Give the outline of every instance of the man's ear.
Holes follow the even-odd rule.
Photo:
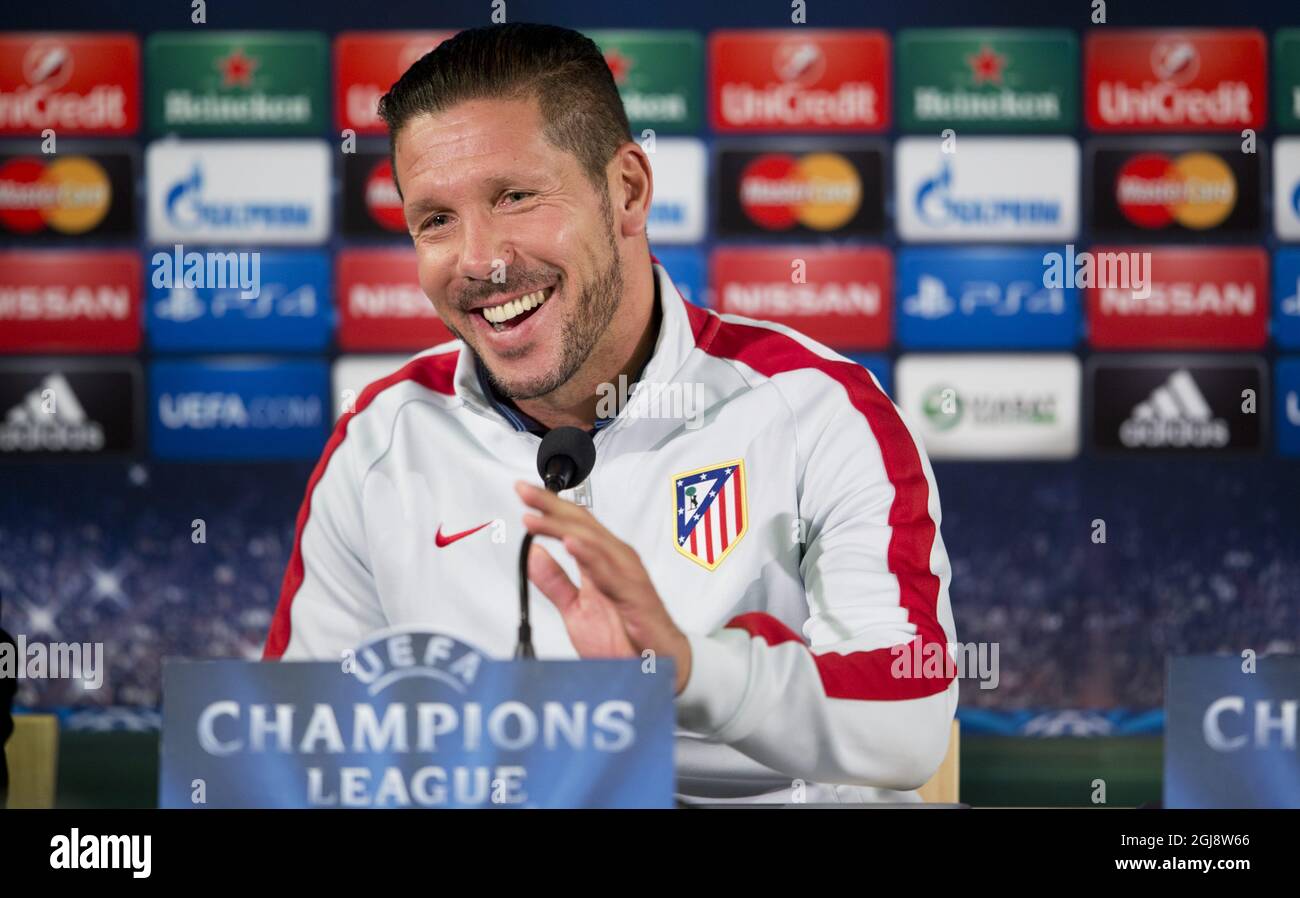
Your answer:
[[[648,157],[644,150],[635,142],[628,142],[620,147],[611,163],[612,195],[616,220],[620,236],[628,237],[645,234],[653,192],[653,175]]]

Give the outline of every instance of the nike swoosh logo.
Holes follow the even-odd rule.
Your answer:
[[[492,523],[489,521],[475,527],[456,533],[444,536],[441,532],[441,526],[440,524],[435,535],[435,543],[439,548],[444,547],[477,532]]]

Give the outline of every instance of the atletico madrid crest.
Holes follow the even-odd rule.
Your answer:
[[[715,570],[746,533],[748,522],[743,461],[738,459],[674,475],[674,511],[675,517],[674,540],[677,551],[709,570]]]

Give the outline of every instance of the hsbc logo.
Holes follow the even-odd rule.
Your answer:
[[[0,35],[0,135],[38,135],[47,128],[69,135],[133,134],[138,128],[139,48],[134,35],[97,35],[67,33],[30,36],[16,34]]]

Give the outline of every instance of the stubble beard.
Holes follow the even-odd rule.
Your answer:
[[[560,337],[560,357],[553,369],[533,378],[509,382],[502,379],[483,361],[491,384],[500,394],[513,401],[531,400],[551,394],[568,382],[587,361],[609,326],[621,302],[624,286],[621,261],[613,234],[612,215],[607,215],[607,239],[608,261],[578,297],[573,313],[562,323]],[[465,343],[463,336],[456,334]]]

